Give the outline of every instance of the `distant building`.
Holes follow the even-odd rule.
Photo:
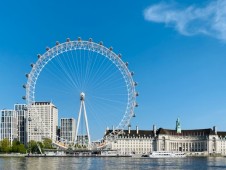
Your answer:
[[[75,119],[73,118],[61,118],[61,122],[60,135],[60,139],[61,137],[64,141],[65,140],[70,143],[73,143],[75,138],[75,132],[76,126]]]
[[[8,138],[12,145],[12,141],[18,139],[18,124],[16,112],[13,110],[1,110],[1,114],[0,129],[0,140],[2,140],[6,138]]]
[[[15,104],[14,107],[15,112],[16,112],[18,124],[18,139],[22,144],[26,144],[26,104]]]
[[[29,142],[30,140],[41,141],[45,138],[49,138],[50,139],[54,142],[58,139],[56,137],[58,126],[58,110],[56,106],[53,103],[49,102],[36,102],[27,110],[29,110],[28,113],[27,132],[27,141]]]
[[[57,130],[57,141],[60,141],[60,127],[58,127]]]
[[[138,154],[145,154],[149,153],[153,151],[181,151],[186,153],[190,155],[215,155],[213,154],[222,155],[226,155],[226,132],[218,132],[215,126],[211,129],[212,128],[204,129],[181,130],[180,122],[177,118],[176,125],[176,129],[166,129],[162,128],[156,129],[155,125],[152,130],[138,130],[138,128],[135,130],[124,130],[113,140],[115,141],[109,140],[105,140],[109,145],[111,149],[117,150],[121,154],[129,154],[133,153]],[[113,130],[107,130],[106,135],[113,132]]]
[[[77,138],[76,144],[83,147],[87,147],[89,142],[88,137],[88,135],[82,134],[80,135],[78,135]]]

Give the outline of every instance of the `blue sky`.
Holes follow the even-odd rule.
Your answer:
[[[22,86],[26,81],[25,74],[31,71],[30,63],[36,62],[38,53],[44,53],[46,46],[54,47],[55,41],[63,42],[69,37],[73,40],[80,36],[84,39],[93,38],[95,42],[103,41],[106,46],[113,46],[116,53],[122,53],[124,61],[128,61],[130,69],[135,72],[134,79],[139,83],[137,90],[140,94],[138,99],[139,107],[135,110],[137,117],[131,121],[134,128],[137,124],[142,129],[150,129],[154,123],[157,127],[174,128],[176,119],[180,116],[182,129],[207,128],[216,125],[219,130],[226,130],[226,55],[226,4],[224,0],[206,1],[198,1],[192,0],[188,1],[128,1],[130,0],[108,2],[104,1],[40,1],[2,1],[0,7],[0,75],[1,79],[0,92],[0,108],[13,108],[14,103],[23,103],[21,96],[26,95]]]

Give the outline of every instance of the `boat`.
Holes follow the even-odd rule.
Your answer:
[[[154,151],[149,154],[149,158],[181,158],[186,157],[186,154],[183,152],[178,152],[164,151]]]

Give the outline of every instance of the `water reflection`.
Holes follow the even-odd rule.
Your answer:
[[[165,169],[211,169],[225,169],[226,167],[225,163],[226,159],[222,157],[223,158],[191,158],[193,157],[173,159],[175,158],[167,159],[160,159],[138,158],[122,158],[118,157],[114,158],[84,158],[80,157],[54,158],[47,157],[49,158],[0,158],[0,170],[14,170],[18,169],[25,170],[53,170],[51,169],[62,170],[76,169],[82,170],[91,169],[89,170],[96,169],[100,170],[123,169]]]

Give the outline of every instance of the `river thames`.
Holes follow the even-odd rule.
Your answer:
[[[114,158],[110,157],[103,158],[91,157],[87,158],[81,157],[72,157],[62,158],[58,157],[52,158],[51,157],[45,158],[26,158],[23,157],[19,158],[0,158],[0,170],[24,170],[22,169],[29,170],[50,170],[54,169],[61,170],[68,170],[73,169],[84,170],[88,169],[91,170],[100,170],[123,169],[166,169],[188,169],[209,170],[226,169],[226,157],[191,157],[175,159],[175,158],[152,159],[148,158],[122,158],[118,157]]]

